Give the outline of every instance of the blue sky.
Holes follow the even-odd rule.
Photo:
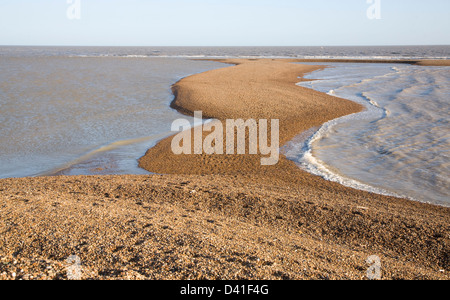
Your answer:
[[[316,46],[341,45],[450,45],[450,0],[381,0],[381,19],[368,19],[367,10],[371,5],[365,0],[265,0],[171,0],[0,0],[0,45],[72,45],[147,46]],[[80,1],[80,19],[70,20],[66,14],[70,5],[67,1]]]

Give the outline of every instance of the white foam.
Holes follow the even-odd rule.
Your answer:
[[[286,156],[297,163],[303,169],[311,173],[346,186],[375,193],[448,206],[448,171],[449,167],[447,153],[450,140],[448,133],[448,83],[450,79],[450,68],[423,67],[403,65],[369,64],[331,64],[339,69],[326,69],[314,74],[315,83],[305,82],[297,84],[362,104],[367,108],[363,112],[347,116],[330,121],[301,141],[295,139],[288,144]]]
[[[345,122],[358,116],[360,113],[354,114],[335,119],[326,123],[301,145],[299,142],[299,138],[297,138],[287,144],[282,150],[284,155],[289,159],[294,161],[301,168],[308,172],[321,177],[329,181],[336,182],[342,185],[353,188],[373,193],[396,197],[407,198],[406,196],[393,193],[383,189],[377,188],[359,181],[346,177],[343,175],[333,171],[322,161],[313,155],[313,144],[324,137],[328,133],[332,130],[333,127],[340,123]]]
[[[332,120],[324,124],[308,138],[303,140],[298,137],[289,142],[282,150],[284,155],[295,162],[298,166],[308,172],[321,177],[327,180],[338,183],[345,186],[373,193],[391,196],[412,199],[404,195],[397,194],[345,176],[336,170],[332,170],[328,165],[313,155],[313,151],[314,143],[320,140],[332,131],[336,125],[351,121],[366,120],[372,120],[382,118],[386,116],[388,112],[366,93],[362,92],[359,98],[353,100],[365,106],[365,111],[345,116]],[[387,76],[390,74],[383,74],[371,78],[367,78],[360,80],[356,83],[352,83],[348,86],[351,87],[366,83],[377,78]],[[296,85],[313,88],[311,82],[301,82]],[[336,96],[336,89],[332,89],[327,92],[328,95]]]

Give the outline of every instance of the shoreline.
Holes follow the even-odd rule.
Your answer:
[[[387,191],[356,180],[339,175],[328,169],[329,166],[322,165],[326,170],[329,173],[334,177],[338,176],[345,180],[349,180],[356,183],[354,186],[349,185],[339,181],[325,178],[325,174],[316,174],[313,172],[308,171],[298,166],[301,169],[313,175],[321,177],[326,181],[335,182],[347,187],[367,192],[391,197],[407,199],[407,200],[420,202],[421,201]],[[178,93],[177,90],[177,84],[185,79],[183,78],[172,86],[172,90],[174,95],[174,100],[171,102],[170,107],[176,110],[180,113],[189,116],[193,116],[193,112],[185,109],[184,107],[177,104]],[[338,117],[335,119],[330,120],[323,124],[317,127],[317,129],[307,140],[313,139],[322,128],[331,122],[343,119],[354,114],[359,114],[365,111],[365,107],[361,111]],[[338,61],[330,59],[331,60],[298,60],[292,61],[289,59],[284,59],[280,61],[293,62],[336,62],[353,63],[357,60],[342,60]],[[230,65],[237,65],[230,62],[229,59],[224,60],[220,59],[210,59],[219,62]],[[363,61],[356,61],[360,63],[380,63],[380,61],[365,60]],[[280,154],[282,148],[289,147],[287,146],[294,141],[292,139],[285,144],[280,146]],[[308,79],[304,79],[304,76],[311,72],[306,72],[301,77],[299,83],[306,81],[311,81]],[[314,72],[318,71],[327,67],[328,66],[322,66],[316,65],[317,69],[310,71]],[[409,64],[416,64],[416,61],[403,61],[400,63]],[[448,207],[448,206],[438,204],[430,202],[422,202],[423,203]],[[309,129],[298,134],[294,139],[312,129],[311,127]],[[383,61],[382,63],[395,63],[394,60]],[[215,119],[215,116],[207,117],[204,116],[203,119]],[[256,61],[253,59],[244,59],[248,61]],[[308,147],[312,146],[308,141]],[[255,60],[261,60],[260,58]]]
[[[231,66],[238,66],[243,63],[263,61],[280,62],[290,63],[307,62],[311,63],[316,62],[341,63],[363,63],[406,64],[422,66],[450,66],[450,60],[379,60],[335,59],[249,59],[233,58],[231,59],[194,59],[197,60],[208,60],[220,62],[227,65],[224,68]],[[355,181],[356,186],[349,185],[339,181],[325,178],[325,174],[318,174],[306,170],[298,166],[302,171],[310,173],[311,175],[320,177],[324,180],[330,182],[335,182],[346,187],[370,193],[375,193],[382,196],[404,199],[410,201],[447,208],[450,208],[450,205],[428,201],[418,200],[408,196],[392,191],[387,191],[382,188],[373,186],[372,185],[339,175],[328,169],[328,166],[324,165],[327,171],[334,177],[338,176],[345,180]],[[366,110],[361,104],[356,103],[351,100],[341,98],[341,100],[349,101],[361,107],[361,110],[338,116],[319,125],[306,128],[302,131],[295,134],[285,142],[280,143],[280,153],[286,159],[286,155],[281,153],[281,149],[289,145],[297,136],[302,134],[315,127],[318,128],[308,139],[314,138],[318,132],[325,126],[330,123],[350,116],[354,114],[360,114]],[[179,90],[184,88],[183,83],[186,79],[204,74],[202,73],[183,78],[171,86],[174,98],[170,105],[171,108],[176,110],[180,113],[192,117],[194,110],[201,110],[201,107],[194,109],[188,109],[183,104],[179,104],[180,101]],[[323,65],[314,65],[311,70],[302,73],[298,77],[299,81],[295,84],[312,80],[306,79],[303,77],[309,73],[321,70],[327,67]],[[146,161],[147,154],[153,152],[150,148],[145,155],[139,159],[139,166],[148,171],[148,165]],[[203,119],[218,119],[223,122],[225,120],[213,114],[203,116]],[[331,97],[338,98],[338,97],[329,95],[325,93],[317,92],[329,98]],[[189,94],[187,102],[192,99]],[[171,140],[173,136],[164,139]],[[163,147],[168,147],[167,142]],[[167,174],[172,174],[170,169]],[[237,119],[241,116],[233,116]],[[158,143],[164,143],[163,139]],[[214,70],[206,72],[214,72]],[[307,89],[313,91],[312,89],[306,88]],[[175,157],[171,156],[172,160]]]
[[[383,263],[383,279],[450,279],[450,209],[433,205],[351,189],[307,173],[283,156],[278,165],[262,168],[259,163],[260,156],[238,155],[225,156],[185,155],[175,157],[170,151],[170,136],[150,149],[140,162],[148,171],[167,175],[64,176],[0,180],[0,205],[2,212],[0,247],[0,279],[65,278],[65,260],[72,255],[79,256],[83,264],[83,279],[337,279],[366,279],[367,257],[378,255]],[[172,87],[176,97],[172,105],[183,108],[185,115],[198,109],[204,111],[204,115],[222,120],[229,118],[280,118],[280,146],[284,145],[304,129],[320,126],[329,119],[363,109],[360,105],[295,85],[300,75],[322,67],[290,64],[286,61],[226,60],[238,64],[184,78]]]
[[[297,62],[338,62],[353,63],[357,62],[362,63],[400,63],[416,65],[431,66],[450,66],[450,60],[430,60],[426,61],[422,60],[354,60],[350,59],[346,60],[339,60],[333,59],[325,60],[307,59],[309,60],[300,59],[195,59],[198,60],[210,60],[219,62],[233,66],[239,66],[240,64],[252,62],[260,62],[264,61],[269,62],[282,62],[286,63]],[[183,83],[194,75],[180,80],[173,85],[172,90],[174,95],[174,99],[169,106],[180,113],[189,116],[193,116],[193,111],[198,110],[202,111],[202,105],[196,108],[190,108],[189,105],[183,105],[183,95],[179,96],[179,90],[184,88]],[[316,127],[320,129],[325,125],[331,122],[348,116],[354,114],[358,114],[364,111],[364,107],[362,105],[354,103],[360,106],[360,111],[351,111],[328,120],[319,125],[311,126],[291,135],[290,139],[282,139],[283,141],[280,145],[280,149],[284,147],[294,139],[298,135],[312,128]],[[311,80],[303,79],[305,74],[326,68],[327,66],[317,65],[315,66],[309,66],[313,68],[306,72],[304,72],[298,77],[300,81],[298,83]],[[225,118],[217,115],[217,111],[203,116],[203,119],[218,119],[223,122]],[[144,169],[146,169],[146,153],[139,161],[139,166]],[[408,200],[437,205],[446,207],[447,206],[435,203],[416,200],[406,197]],[[393,192],[389,195],[382,191],[381,195],[396,197],[403,197]],[[186,103],[194,99],[188,94]],[[241,118],[241,115],[234,115],[233,118]],[[335,96],[325,95],[329,99]],[[369,186],[377,190],[382,190],[379,188]],[[346,101],[355,102],[345,99],[340,99]],[[366,186],[368,184],[362,183],[360,184]],[[365,189],[361,189],[365,191],[372,192]],[[215,70],[207,72],[205,73],[213,72]],[[151,152],[150,148],[147,153]],[[166,138],[170,139],[174,136]],[[317,133],[316,131],[313,136]]]

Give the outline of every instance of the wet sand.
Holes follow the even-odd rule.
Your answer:
[[[66,258],[78,254],[83,265],[82,278],[113,279],[365,279],[368,267],[367,258],[373,255],[381,257],[383,279],[449,279],[450,235],[450,209],[351,189],[306,173],[284,157],[274,166],[260,166],[261,155],[174,155],[170,149],[172,137],[160,142],[140,160],[140,165],[148,171],[162,175],[140,176],[66,176],[0,180],[0,279],[25,278],[66,278]],[[280,119],[280,146],[301,132],[335,118],[360,111],[362,107],[350,101],[333,97],[295,85],[302,75],[322,67],[291,64],[285,60],[220,60],[233,65],[185,78],[172,87],[176,97],[171,106],[188,115],[200,109],[205,116],[220,119]]]

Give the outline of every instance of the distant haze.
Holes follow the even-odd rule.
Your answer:
[[[362,45],[450,45],[450,19],[448,15],[450,8],[450,0],[430,0],[426,1],[412,0],[346,0],[342,1],[324,0],[222,0],[121,0],[0,0],[0,45],[83,45],[114,46],[293,46]]]

